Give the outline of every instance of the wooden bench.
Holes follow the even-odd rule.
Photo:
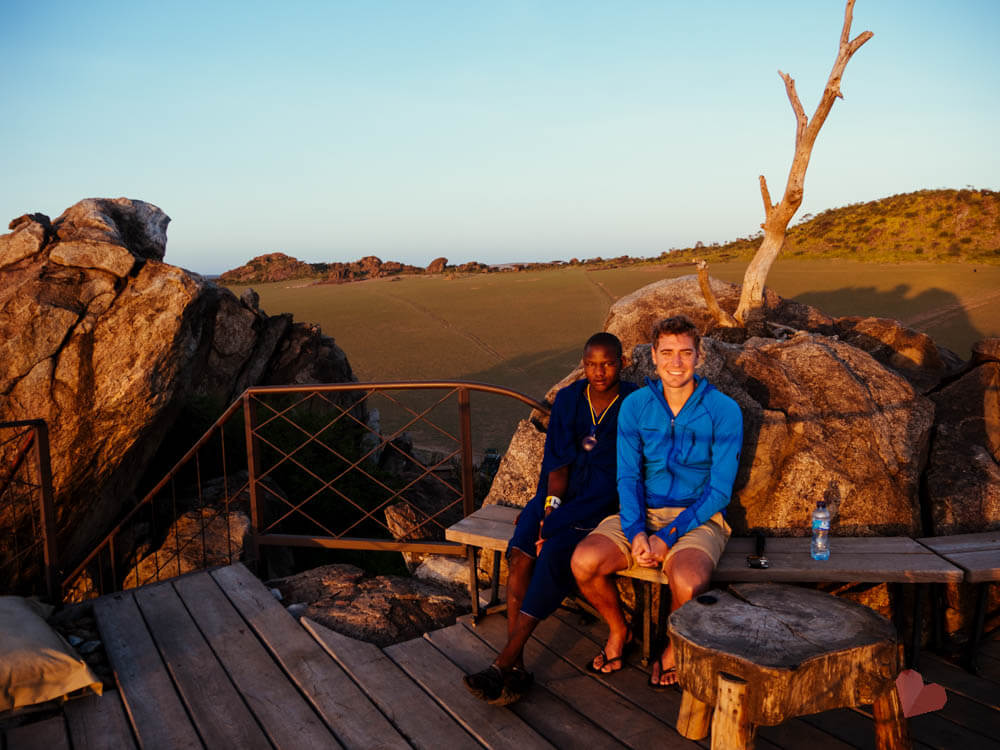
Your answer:
[[[977,672],[976,658],[983,631],[988,600],[989,584],[1000,581],[1000,531],[920,538],[917,541],[945,559],[962,569],[965,581],[978,587],[976,607],[967,655],[967,664],[971,672]]]
[[[752,582],[818,583],[832,582],[915,584],[913,633],[911,642],[910,665],[916,669],[919,657],[925,584],[959,582],[965,577],[963,570],[922,544],[908,537],[831,537],[831,560],[817,561],[809,557],[809,538],[768,537],[765,553],[770,565],[767,569],[752,569],[747,566],[746,557],[754,552],[755,538],[735,537],[730,540],[713,576],[713,581],[721,583]],[[489,504],[445,530],[446,539],[494,552],[494,574],[491,607],[497,604],[499,560],[512,533],[514,520],[521,509]],[[653,634],[653,584],[665,585],[668,579],[659,570],[636,568],[618,574],[645,582],[642,659],[645,666],[650,660]]]

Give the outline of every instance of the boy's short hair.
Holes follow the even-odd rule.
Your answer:
[[[687,317],[683,315],[678,315],[663,319],[654,324],[651,333],[651,343],[654,348],[658,345],[659,337],[666,335],[688,335],[692,338],[696,352],[700,343],[700,335],[696,325]]]
[[[603,346],[615,353],[616,357],[621,359],[623,355],[623,349],[622,344],[618,337],[613,334],[606,332],[599,332],[592,335],[587,341],[584,347],[584,352],[592,346]]]

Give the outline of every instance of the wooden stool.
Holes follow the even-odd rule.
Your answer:
[[[701,740],[709,734],[709,713],[713,710],[711,750],[753,747],[756,725],[778,725],[787,719],[842,707],[874,704],[876,743],[881,750],[911,747],[895,684],[902,660],[895,630],[887,620],[866,607],[820,592],[781,584],[735,584],[727,591],[712,590],[684,605],[669,617],[669,634],[674,650],[679,681],[684,691],[677,724],[678,731],[690,740]]]

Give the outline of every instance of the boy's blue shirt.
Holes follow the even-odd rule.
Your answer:
[[[559,391],[553,403],[546,437],[542,468],[535,496],[530,503],[539,506],[545,501],[549,471],[569,465],[569,483],[561,506],[550,513],[543,526],[543,534],[547,539],[560,529],[572,524],[591,529],[602,519],[616,511],[618,503],[616,484],[617,438],[617,420],[623,400],[639,387],[623,380],[619,385],[619,399],[608,408],[596,429],[597,445],[590,451],[583,450],[582,441],[590,432],[592,421],[585,391],[588,384],[585,379],[570,384]],[[541,513],[540,507],[532,509]]]
[[[704,523],[728,505],[739,464],[743,425],[742,414],[736,402],[716,389],[706,380],[696,375],[694,391],[677,415],[673,415],[664,397],[660,381],[647,379],[647,387],[638,390],[623,401],[618,419],[617,476],[622,528],[630,543],[637,534],[646,530],[646,508],[679,507],[685,508],[671,524],[656,533],[669,547],[687,532]]]

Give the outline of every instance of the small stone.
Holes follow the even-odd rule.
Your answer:
[[[269,590],[272,595],[276,600],[281,601],[283,600],[283,596],[281,592],[278,588],[270,588]]]
[[[84,643],[84,639],[78,636],[74,635],[69,635],[67,639],[71,646],[78,647],[82,643]]]
[[[83,643],[76,648],[80,654],[85,656],[93,653],[103,645],[100,640],[90,640]]]
[[[305,603],[295,603],[290,605],[286,608],[289,614],[293,617],[297,618],[301,616],[305,613],[309,606]]]

